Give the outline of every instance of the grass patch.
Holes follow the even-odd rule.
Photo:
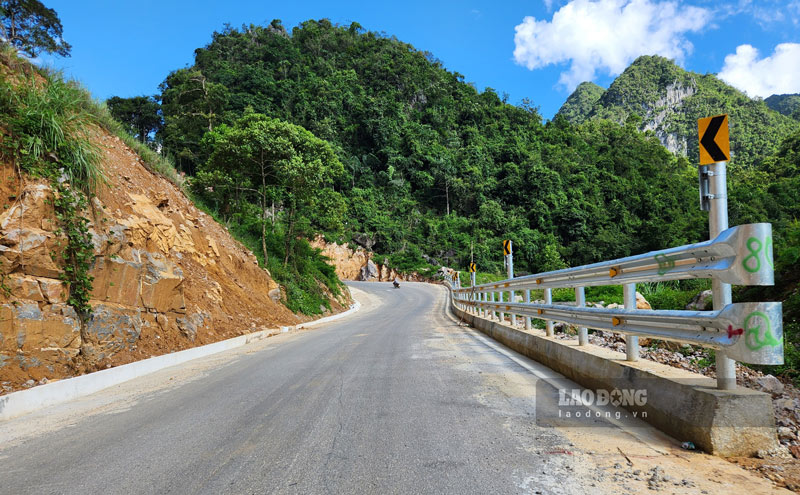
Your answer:
[[[4,75],[0,81],[0,119],[4,124],[2,145],[0,149],[5,159],[12,161],[19,169],[33,176],[48,179],[54,192],[53,204],[58,222],[57,234],[61,236],[62,245],[59,253],[53,252],[54,261],[60,254],[61,279],[69,284],[68,302],[82,317],[91,311],[89,303],[93,280],[88,271],[94,258],[94,249],[88,228],[89,220],[82,215],[98,184],[105,180],[100,165],[100,151],[90,140],[88,130],[96,121],[92,113],[87,110],[85,104],[87,96],[83,90],[74,84],[65,81],[59,75],[40,70],[21,76],[12,81]]]

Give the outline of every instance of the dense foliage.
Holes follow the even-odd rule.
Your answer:
[[[784,115],[790,116],[797,120],[800,120],[800,94],[783,94],[779,95],[773,95],[765,99],[764,101],[768,107]]]
[[[582,123],[591,112],[594,106],[606,90],[600,86],[592,82],[587,81],[578,85],[559,110],[558,115],[565,118],[570,122],[576,124]]]
[[[160,129],[162,122],[160,111],[160,104],[152,97],[140,96],[125,98],[115,96],[107,99],[106,104],[113,118],[125,125],[128,132],[142,143],[153,143],[156,131]]]
[[[181,169],[194,174],[214,150],[203,146],[203,137],[221,124],[233,124],[248,110],[303,127],[334,146],[346,170],[332,188],[344,197],[345,207],[337,212],[343,222],[330,222],[330,212],[308,211],[308,222],[335,239],[354,239],[410,269],[427,266],[421,254],[430,255],[442,264],[463,265],[473,242],[476,260],[484,269],[499,270],[500,239],[508,236],[515,241],[519,271],[537,271],[633,253],[702,237],[703,221],[696,210],[692,171],[686,160],[672,156],[653,138],[608,122],[595,122],[578,129],[561,120],[545,124],[531,105],[511,106],[492,89],[480,93],[456,73],[447,72],[434,57],[397,40],[362,30],[358,24],[338,28],[325,20],[305,22],[289,34],[277,20],[265,27],[251,26],[215,33],[209,45],[196,51],[195,65],[170,73],[162,86],[162,109],[166,126],[159,133],[166,151],[176,157]]]

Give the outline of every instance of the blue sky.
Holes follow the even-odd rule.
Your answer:
[[[701,73],[719,73],[727,81],[754,96],[800,91],[800,0],[736,0],[725,2],[706,0],[578,0],[486,1],[470,0],[437,2],[412,0],[394,3],[369,1],[176,1],[43,0],[58,12],[64,27],[64,39],[73,45],[72,57],[64,59],[45,57],[44,62],[81,81],[97,98],[153,94],[170,71],[192,64],[194,49],[209,43],[212,31],[221,30],[224,24],[265,23],[279,17],[288,29],[305,20],[326,18],[344,25],[356,20],[367,29],[393,35],[421,50],[431,51],[448,69],[459,72],[480,89],[491,87],[515,104],[528,97],[547,119],[552,117],[579,81],[590,79],[604,87],[639,54],[661,54],[677,60],[684,68]]]

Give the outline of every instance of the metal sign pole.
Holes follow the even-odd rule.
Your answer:
[[[508,240],[508,249],[509,251],[507,257],[507,279],[514,279],[513,258],[513,246],[512,241]],[[514,303],[515,301],[515,293],[513,290],[508,292],[509,302]],[[512,327],[516,327],[517,322],[516,320],[516,316],[513,312],[510,316],[511,322]]]
[[[476,273],[472,270],[470,274],[471,282],[471,289],[472,287],[471,298],[474,303],[475,302],[476,296],[475,290],[476,280]],[[474,305],[471,312],[476,315],[478,311],[478,306]]]
[[[709,222],[709,228],[710,238],[713,239],[728,228],[728,215],[726,162],[719,162],[708,166],[710,199]],[[717,385],[719,389],[728,390],[736,388],[736,370],[735,361],[727,357],[723,351],[719,350],[716,353],[716,363]],[[712,278],[713,310],[719,310],[732,303],[731,285],[720,281],[717,277]]]

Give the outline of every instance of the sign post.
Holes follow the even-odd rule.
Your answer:
[[[511,240],[504,240],[503,243],[504,249],[504,253],[506,257],[507,275],[508,279],[512,279],[514,277],[513,262],[513,248]],[[514,303],[515,295],[515,291],[509,291],[508,294],[509,302]],[[510,318],[512,327],[516,327],[516,315],[513,313],[511,313]]]
[[[469,265],[470,279],[472,291],[471,294],[471,300],[474,302],[476,299],[476,294],[475,290],[476,282],[476,265],[473,261]],[[473,314],[478,312],[478,307],[473,305],[472,310]]]
[[[701,197],[701,207],[705,201],[708,206],[709,216],[709,234],[711,239],[716,238],[720,233],[728,228],[728,217],[726,163],[730,158],[728,115],[719,115],[698,120],[700,166],[707,166],[705,173],[707,177],[707,193],[705,198]],[[723,351],[716,351],[717,388],[725,390],[736,389],[735,361],[727,357]],[[722,282],[715,276],[712,280],[713,310],[720,310],[732,302],[731,285]],[[704,192],[701,169],[701,196]]]

